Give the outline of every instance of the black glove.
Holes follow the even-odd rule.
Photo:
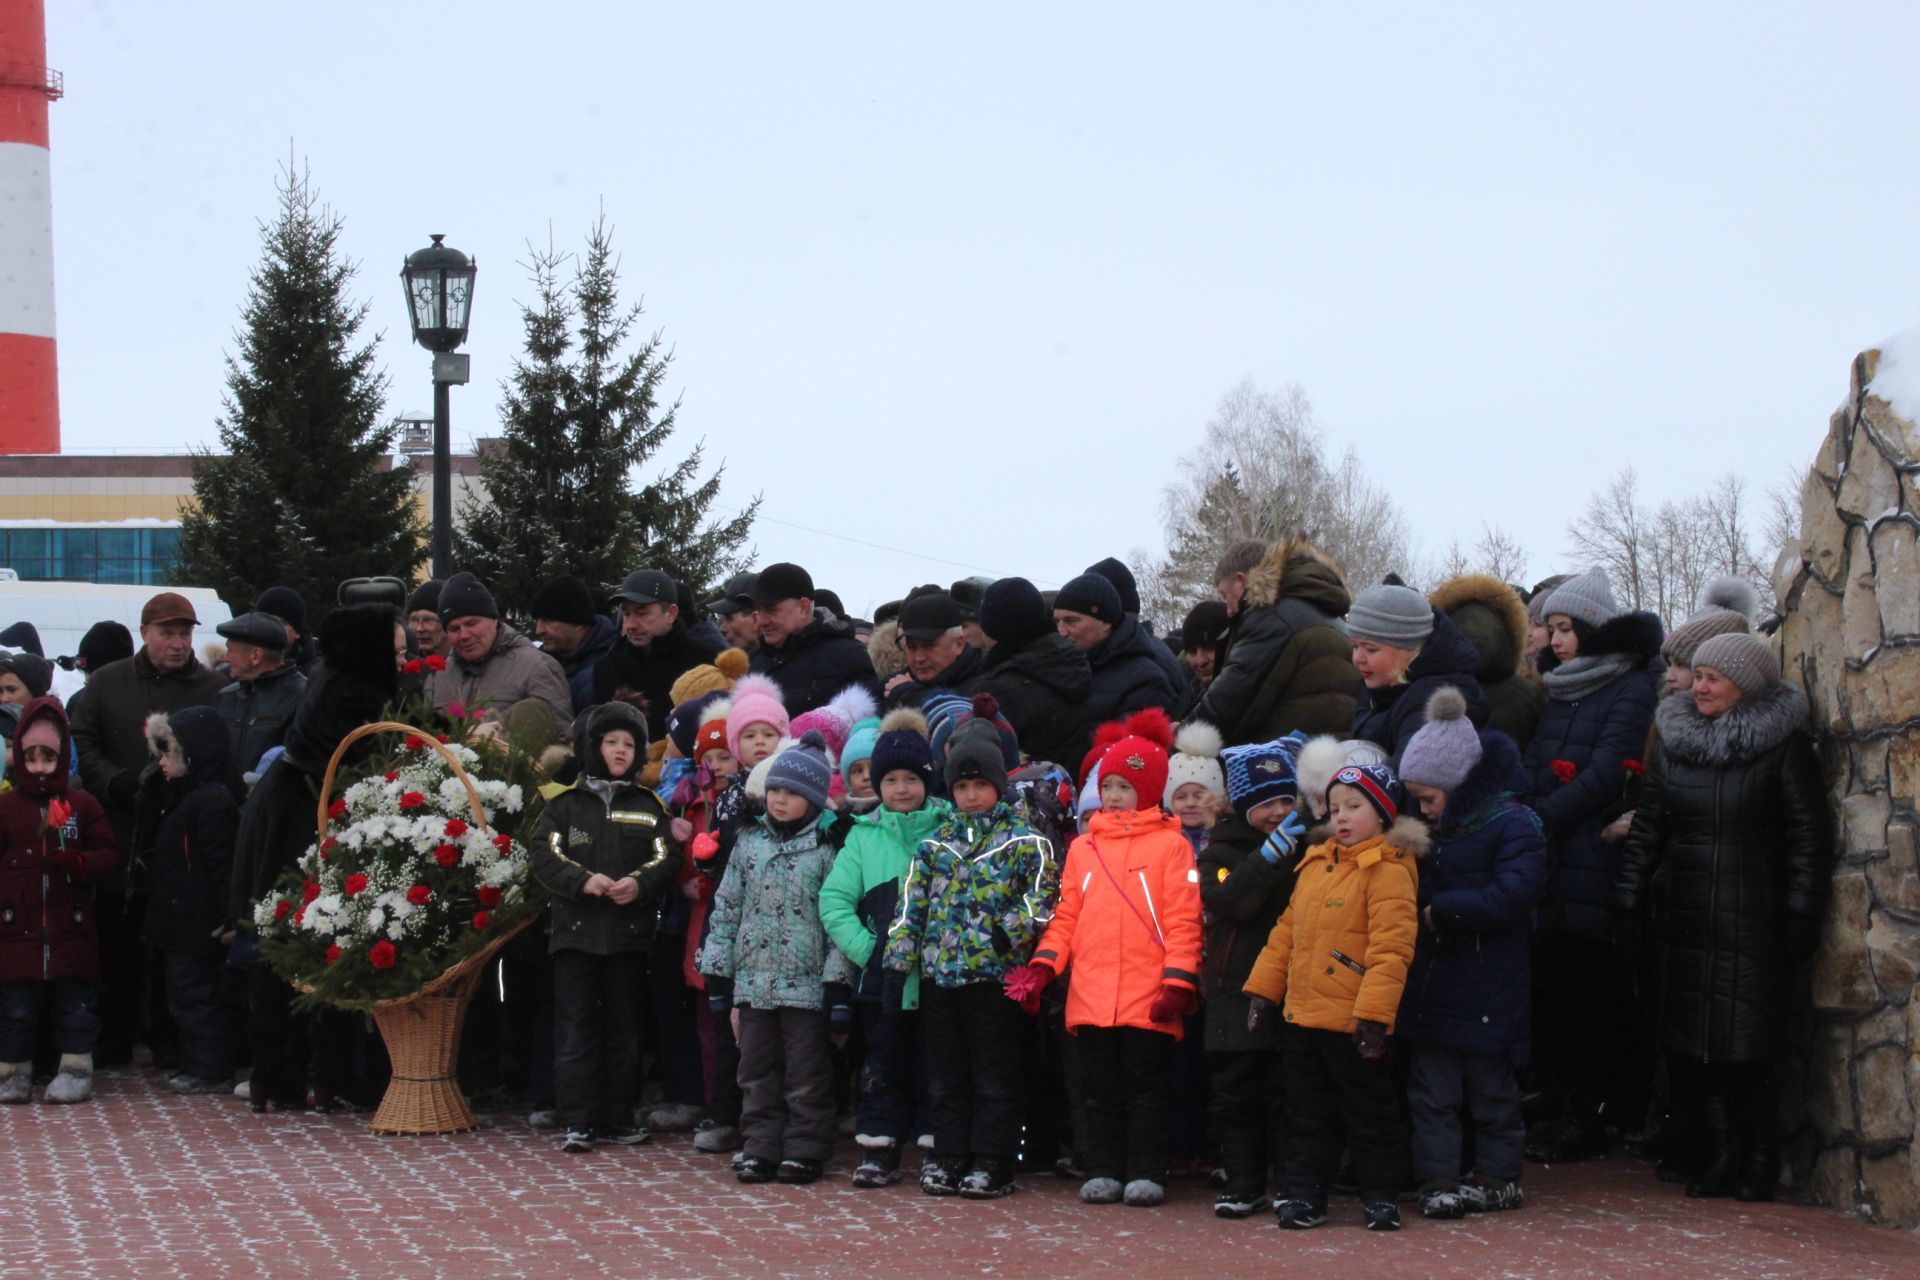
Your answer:
[[[1375,1021],[1362,1019],[1357,1022],[1351,1038],[1361,1058],[1371,1062],[1383,1059],[1387,1051],[1387,1030],[1385,1024]]]
[[[1803,915],[1789,914],[1785,920],[1785,940],[1788,954],[1796,964],[1810,959],[1818,947],[1822,934],[1821,920]]]
[[[717,1017],[725,1021],[731,1010],[733,991],[733,983],[731,978],[708,974],[704,976],[706,992],[710,1010]]]
[[[834,1034],[848,1034],[853,1030],[854,1014],[851,989],[847,985],[839,983],[826,983],[823,990],[824,1002],[828,1010],[830,1032]]]
[[[908,975],[903,972],[889,968],[883,971],[881,998],[882,1014],[887,1015],[897,1015],[903,1011],[903,1004]]]
[[[1276,1003],[1258,996],[1249,997],[1249,1003],[1246,1026],[1249,1033],[1257,1033],[1277,1008]]]

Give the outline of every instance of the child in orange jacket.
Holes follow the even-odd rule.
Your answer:
[[[1327,1190],[1344,1145],[1351,1149],[1368,1230],[1397,1230],[1400,1224],[1396,1198],[1408,1175],[1408,1140],[1386,1054],[1412,957],[1418,928],[1416,859],[1426,849],[1426,829],[1413,818],[1401,819],[1402,789],[1390,765],[1343,767],[1326,789],[1332,839],[1313,845],[1301,858],[1288,908],[1278,921],[1242,989],[1251,999],[1248,1020],[1252,1029],[1284,1002],[1283,1048],[1289,1115],[1286,1197],[1274,1205],[1280,1227],[1300,1230],[1325,1223]]]
[[[1009,995],[1025,992],[1034,1007],[1045,981],[1072,964],[1066,1008],[1066,1026],[1076,1037],[1086,1105],[1088,1178],[1080,1192],[1083,1202],[1146,1205],[1162,1203],[1167,1166],[1173,1049],[1186,1016],[1197,1007],[1202,934],[1200,898],[1194,856],[1177,819],[1157,808],[1166,784],[1172,732],[1165,715],[1154,708],[1102,734],[1114,739],[1098,760],[1102,808],[1067,852],[1058,907],[1026,973],[1008,975]]]

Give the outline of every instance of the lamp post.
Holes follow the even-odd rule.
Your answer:
[[[431,514],[431,573],[442,580],[451,574],[450,386],[469,381],[470,357],[456,353],[467,337],[472,290],[478,263],[456,250],[443,245],[443,235],[433,234],[430,246],[406,257],[401,274],[407,298],[409,320],[413,339],[433,354],[434,402],[433,476]]]

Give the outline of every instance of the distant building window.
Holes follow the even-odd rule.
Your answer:
[[[179,551],[180,531],[176,528],[64,527],[32,529],[0,529],[0,565],[14,569],[23,581],[74,581],[106,584],[163,585],[170,582]]]

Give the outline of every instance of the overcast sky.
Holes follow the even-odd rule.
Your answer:
[[[431,405],[429,356],[409,344],[397,269],[435,231],[480,261],[470,350],[476,382],[453,393],[456,439],[496,429],[498,386],[517,350],[527,240],[577,245],[602,207],[616,230],[627,288],[674,347],[682,448],[704,437],[731,506],[764,493],[759,559],[799,559],[859,613],[916,582],[983,570],[1057,584],[1100,556],[1158,544],[1158,492],[1232,383],[1303,384],[1338,441],[1356,444],[1432,556],[1493,520],[1528,544],[1535,577],[1565,567],[1566,519],[1610,472],[1634,462],[1653,498],[1685,495],[1731,467],[1765,483],[1813,454],[1858,350],[1920,321],[1919,6],[1909,5],[1002,5],[285,4],[59,0],[49,4],[49,56],[69,89],[51,113],[63,430],[70,449],[181,447],[212,442],[231,337],[289,148],[340,214],[400,411]]]

